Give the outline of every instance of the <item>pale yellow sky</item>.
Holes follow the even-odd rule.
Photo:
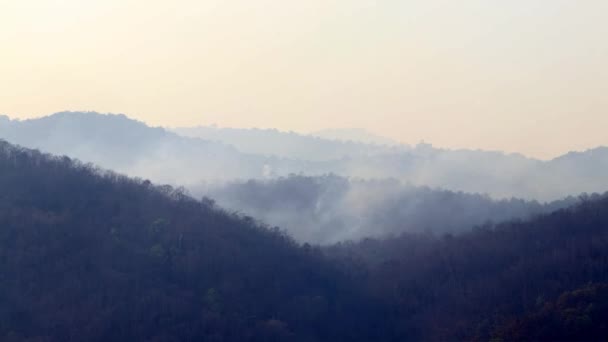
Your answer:
[[[441,0],[308,0],[304,1],[278,0],[0,0],[0,113],[19,118],[35,117],[63,110],[88,110],[123,113],[154,125],[177,126],[215,123],[221,126],[268,127],[305,132],[326,128],[358,126],[409,144],[424,140],[443,147],[498,149],[546,158],[570,151],[608,144],[608,1],[602,0]]]

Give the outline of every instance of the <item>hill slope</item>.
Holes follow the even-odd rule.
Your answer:
[[[374,322],[374,311],[346,278],[312,249],[299,247],[284,235],[253,224],[251,220],[228,215],[206,203],[198,202],[167,186],[157,187],[145,181],[131,179],[62,157],[55,157],[16,147],[0,141],[0,301],[0,339],[4,341],[186,341],[199,340],[222,341],[304,341],[369,340],[375,338],[365,326]]]
[[[267,180],[236,182],[203,188],[191,187],[193,194],[210,196],[222,207],[251,215],[269,224],[278,226],[286,230],[299,241],[323,244],[333,243],[346,240],[356,240],[367,237],[385,237],[406,232],[461,233],[488,222],[500,222],[512,219],[525,219],[572,205],[579,200],[572,197],[546,204],[518,199],[494,200],[488,196],[405,185],[396,180],[353,180],[333,175],[313,177],[293,175]]]
[[[385,319],[395,335],[404,334],[403,339],[426,340],[471,340],[486,341],[504,336],[508,340],[537,340],[538,336],[554,341],[555,334],[542,329],[567,321],[567,317],[559,316],[573,309],[571,318],[584,318],[585,309],[576,304],[560,304],[560,296],[595,283],[608,283],[608,194],[586,198],[581,204],[530,220],[506,223],[478,228],[472,232],[456,236],[435,237],[427,235],[406,234],[397,239],[383,240],[366,240],[356,244],[339,244],[327,249],[328,254],[343,262],[344,268],[359,276],[359,282],[368,284],[368,290],[384,302],[391,314]],[[568,340],[589,340],[589,334],[595,334],[591,340],[605,339],[604,328],[589,330],[585,322],[606,322],[605,298],[599,296],[580,299],[585,305],[596,303],[598,310],[588,310],[588,320],[571,322],[573,330],[560,338]]]
[[[530,339],[556,337],[545,329],[569,323],[568,339],[600,339],[606,330],[601,326],[589,326],[589,322],[605,322],[608,275],[608,195],[587,197],[578,205],[529,220],[482,227],[461,235],[406,234],[390,240],[365,240],[358,243],[344,243],[322,249],[305,245],[300,247],[283,234],[256,225],[249,219],[227,214],[205,201],[199,202],[170,187],[128,178],[62,157],[54,157],[0,142],[0,308],[0,339],[8,341],[192,341],[368,341]]]

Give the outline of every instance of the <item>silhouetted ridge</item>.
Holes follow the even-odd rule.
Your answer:
[[[57,157],[13,146],[1,141],[0,146],[0,295],[0,340],[37,341],[183,341],[204,340],[227,341],[300,341],[371,340],[373,331],[364,327],[374,322],[373,310],[335,268],[325,262],[316,249],[299,247],[283,234],[257,225],[250,219],[229,215],[206,202],[195,201],[178,189],[129,178],[63,157]]]
[[[362,283],[367,282],[369,291],[386,304],[391,314],[384,318],[396,335],[401,330],[404,339],[423,340],[463,340],[486,341],[503,336],[508,340],[553,340],[554,333],[545,331],[541,325],[551,327],[552,322],[540,321],[538,326],[532,326],[536,315],[553,315],[541,310],[545,305],[551,306],[564,292],[573,291],[592,283],[608,283],[608,194],[600,195],[585,196],[579,205],[544,215],[529,221],[519,221],[478,227],[472,232],[456,236],[435,237],[430,235],[408,234],[396,239],[380,240],[368,239],[356,244],[342,243],[326,250],[344,263],[344,267],[360,277]],[[566,340],[603,340],[605,329],[599,327],[586,331],[584,322],[571,322],[577,330],[561,337]],[[608,317],[605,308],[587,312],[593,315],[593,322],[605,322]],[[597,298],[597,305],[606,305],[605,297]]]
[[[146,341],[405,341],[518,339],[541,340],[558,336],[546,329],[568,323],[567,339],[603,340],[606,329],[588,322],[606,322],[605,285],[608,281],[608,195],[582,196],[578,205],[529,220],[481,226],[461,235],[406,234],[390,239],[343,243],[321,249],[307,244],[299,246],[283,233],[256,224],[254,219],[229,214],[215,207],[212,200],[195,201],[181,190],[119,175],[64,157],[55,157],[0,141],[0,340],[5,341]]]

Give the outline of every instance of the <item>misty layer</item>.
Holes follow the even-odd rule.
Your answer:
[[[292,132],[282,132],[275,129],[249,129],[221,128],[213,126],[200,126],[196,127],[177,128],[172,131],[184,136],[219,142],[233,146],[242,152],[246,153],[310,161],[330,161],[336,159],[371,156],[372,155],[396,153],[408,151],[410,147],[403,145],[397,145],[389,140],[385,140],[354,130],[318,132],[313,135],[303,135]]]
[[[514,197],[547,201],[585,192],[602,192],[608,190],[608,174],[602,171],[608,169],[608,148],[601,147],[584,152],[574,152],[549,161],[543,161],[527,158],[520,155],[478,150],[450,150],[438,149],[424,143],[414,147],[370,145],[308,137],[263,130],[234,130],[214,129],[210,140],[181,136],[161,128],[152,128],[121,115],[103,115],[95,113],[75,113],[65,112],[35,120],[15,121],[4,117],[0,121],[0,137],[10,142],[58,154],[63,154],[134,176],[148,178],[160,182],[183,185],[197,184],[203,181],[227,181],[237,179],[266,179],[297,174],[313,176],[331,174],[352,178],[374,179],[393,178],[408,184],[475,193],[486,193],[495,198],[507,198]],[[248,140],[251,146],[246,148]]]
[[[574,204],[579,200],[572,197],[562,200],[544,204],[519,199],[495,200],[486,195],[472,194],[405,185],[396,180],[350,180],[337,176],[308,177],[292,175],[288,177],[262,181],[233,182],[223,185],[202,186],[193,190],[196,195],[205,194],[214,199],[223,207],[255,217],[269,224],[283,228],[292,236],[300,241],[324,244],[347,240],[358,240],[365,237],[386,237],[403,233],[460,233],[488,222],[499,222],[514,219],[524,219]]]

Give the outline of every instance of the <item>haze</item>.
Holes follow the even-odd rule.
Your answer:
[[[124,113],[154,125],[183,126],[214,123],[234,127],[267,127],[304,132],[343,127],[361,127],[404,143],[416,143],[423,139],[440,147],[498,149],[543,158],[606,144],[608,71],[602,65],[608,58],[608,22],[604,21],[608,1],[393,1],[333,0],[284,1],[276,0],[195,1],[81,0],[16,1],[4,0],[0,4],[0,112],[19,118],[35,117],[62,110],[92,110]]]

